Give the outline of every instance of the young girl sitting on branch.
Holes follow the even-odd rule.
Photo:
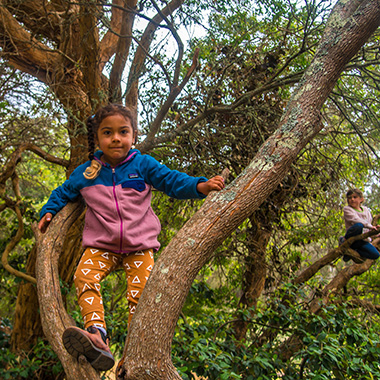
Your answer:
[[[374,226],[372,224],[372,216],[370,211],[367,207],[362,205],[364,201],[363,193],[358,189],[349,189],[346,194],[348,205],[343,208],[345,226],[346,228],[346,232],[345,236],[339,239],[339,243],[341,244],[347,239],[351,237],[356,236],[374,229],[379,229],[380,225]],[[371,239],[369,238],[365,240],[358,240],[351,244],[351,248],[360,254],[360,256],[366,259],[370,259],[375,260],[379,258],[379,251],[370,243]],[[352,258],[345,254],[342,259],[347,262]]]

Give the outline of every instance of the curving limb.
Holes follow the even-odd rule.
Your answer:
[[[43,235],[36,231],[36,238],[38,247],[37,252],[36,273],[38,297],[40,308],[40,312],[43,330],[45,335],[55,352],[58,356],[64,368],[68,380],[100,380],[98,373],[93,369],[91,365],[84,360],[79,363],[73,357],[68,354],[63,345],[61,338],[64,330],[71,325],[75,325],[65,309],[60,288],[60,281],[58,273],[58,264],[59,256],[62,250],[65,236],[74,221],[82,214],[84,207],[83,202],[75,202],[67,205],[54,217],[49,227],[47,232]]]

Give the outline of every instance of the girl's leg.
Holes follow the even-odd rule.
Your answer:
[[[360,240],[354,242],[350,247],[359,253],[361,257],[374,260],[378,259],[380,255],[379,251],[369,242],[364,240]],[[364,227],[362,223],[356,223],[347,230],[345,237],[345,239],[362,234],[363,232],[363,227]]]
[[[147,281],[154,264],[154,258],[152,249],[148,249],[148,250],[132,253],[128,255],[123,258],[123,267],[125,271],[127,279],[127,287],[128,285],[127,297],[129,308],[129,313],[128,324],[129,326],[131,321],[137,305],[139,299]]]
[[[380,254],[378,250],[370,243],[368,241],[361,240],[354,242],[351,246],[351,248],[358,252],[360,256],[365,258],[375,260],[379,258]]]
[[[75,273],[74,280],[80,309],[86,329],[92,326],[99,327],[106,331],[106,324],[104,318],[104,310],[102,298],[100,291],[101,287],[100,283],[106,276],[120,265],[121,261],[121,256],[112,252],[93,248],[87,248],[83,254]]]
[[[346,232],[345,236],[344,236],[346,240],[351,237],[359,235],[363,233],[363,229],[364,225],[361,223],[357,223],[353,225],[352,225]]]
[[[118,266],[121,261],[121,256],[108,251],[92,248],[87,248],[83,254],[75,273],[74,278],[80,308],[85,325],[85,330],[72,326],[68,327],[64,332],[62,337],[63,343],[67,351],[74,357],[78,359],[83,354],[89,363],[96,369],[101,371],[108,370],[114,366],[115,361],[109,348],[109,338],[107,337],[106,326],[104,319],[104,311],[100,289],[100,282],[112,271]]]

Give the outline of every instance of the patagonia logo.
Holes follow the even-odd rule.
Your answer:
[[[144,191],[146,188],[145,182],[143,180],[139,179],[131,179],[122,183],[122,188],[125,189],[132,189],[136,190],[140,192]]]
[[[129,173],[128,178],[132,179],[139,178],[139,175],[137,174],[130,174]]]

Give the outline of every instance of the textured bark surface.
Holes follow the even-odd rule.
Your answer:
[[[64,242],[64,238],[73,222],[83,213],[83,203],[76,203],[70,203],[60,212],[55,216],[46,233],[37,237],[38,245],[36,268],[37,287],[41,318],[44,334],[51,344],[53,349],[58,356],[64,368],[68,380],[77,380],[79,379],[90,380],[100,379],[99,375],[84,358],[80,363],[68,354],[63,345],[61,338],[64,330],[71,325],[75,325],[70,317],[65,310],[64,304],[62,298],[58,273],[58,264],[59,258]]]
[[[162,253],[154,268],[138,306],[127,338],[124,363],[119,378],[131,380],[146,379],[172,379],[179,378],[171,362],[170,349],[176,323],[190,286],[198,272],[211,256],[214,249],[268,197],[285,175],[300,151],[321,129],[320,110],[344,67],[380,24],[380,1],[348,2],[338,3],[331,15],[323,37],[314,59],[289,103],[277,131],[263,145],[255,158],[242,174],[222,192],[209,195],[203,206],[195,216],[191,218]]]
[[[39,313],[39,306],[36,285],[29,282],[25,282],[20,285],[18,291],[13,328],[11,340],[12,349],[16,351],[21,350],[29,350],[36,342],[38,337],[42,336],[42,328]],[[37,250],[35,246],[28,258],[28,262],[26,266],[26,273],[35,278],[35,266]],[[29,307],[25,308],[26,304]]]

